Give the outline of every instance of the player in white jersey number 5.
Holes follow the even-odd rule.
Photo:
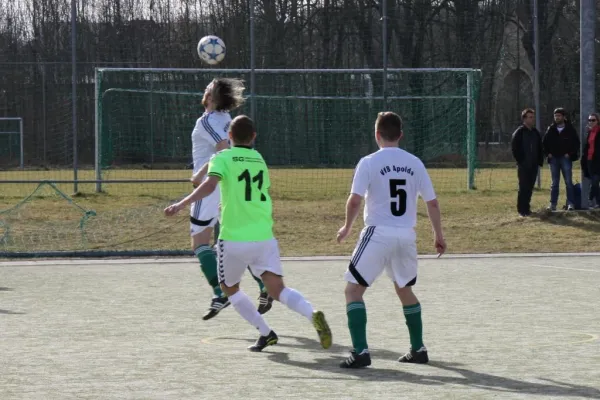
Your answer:
[[[347,237],[359,212],[361,202],[365,197],[364,220],[365,224],[345,275],[347,283],[345,291],[348,322],[353,348],[349,357],[340,363],[341,368],[361,368],[371,365],[371,360],[366,339],[366,310],[363,296],[366,290],[384,270],[394,283],[395,290],[402,304],[411,343],[410,351],[397,361],[412,363],[428,363],[427,350],[423,344],[421,306],[411,288],[417,281],[417,256],[415,227],[417,219],[417,202],[419,195],[424,199],[435,236],[434,245],[439,255],[445,252],[446,246],[442,231],[439,205],[430,178],[424,165],[418,158],[398,147],[402,134],[402,120],[397,114],[390,112],[380,112],[375,123],[375,138],[380,150],[361,159],[356,168],[350,196],[347,201],[345,223],[336,236],[339,243]]]
[[[205,178],[205,172],[202,168],[216,152],[229,148],[228,133],[231,118],[229,111],[236,109],[244,103],[243,94],[244,89],[243,81],[236,79],[216,78],[206,87],[201,104],[205,107],[205,112],[197,121],[191,136],[194,173],[191,180],[194,186],[199,186]],[[202,271],[213,290],[214,295],[208,310],[202,319],[206,320],[211,319],[230,304],[229,299],[223,293],[219,285],[217,273],[217,264],[215,251],[209,244],[213,231],[214,226],[218,223],[220,198],[219,190],[215,190],[212,194],[192,204],[190,212],[190,229],[192,249],[200,262]],[[268,295],[261,281],[257,279],[261,288],[260,305],[259,310],[261,314],[271,308],[273,299]]]

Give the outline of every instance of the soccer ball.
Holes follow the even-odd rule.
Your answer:
[[[226,48],[223,40],[216,36],[212,35],[209,35],[202,38],[198,43],[197,50],[201,60],[210,65],[215,65],[221,62],[225,57],[226,52]]]

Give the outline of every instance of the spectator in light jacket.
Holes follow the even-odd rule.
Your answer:
[[[599,122],[600,118],[598,113],[591,113],[588,118],[588,126],[587,124],[588,135],[586,139],[584,150],[581,159],[581,164],[584,176],[590,180],[589,199],[590,208],[598,208],[600,205],[600,129]]]
[[[513,134],[511,141],[512,154],[517,163],[519,187],[517,202],[517,210],[520,216],[524,217],[531,215],[531,209],[530,204],[533,190],[538,172],[538,167],[543,166],[543,150],[541,136],[539,132],[535,127],[535,111],[529,108],[522,111],[521,116],[522,123]]]
[[[572,163],[577,160],[579,156],[580,142],[578,135],[574,127],[566,118],[566,111],[562,108],[556,108],[554,111],[554,123],[548,127],[543,139],[543,150],[550,168],[552,181],[550,199],[549,210],[555,211],[557,206],[561,173],[565,182],[567,202],[567,210],[573,210],[575,202],[572,177]]]

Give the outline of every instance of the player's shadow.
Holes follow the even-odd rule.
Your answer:
[[[349,353],[350,348],[347,346],[343,346],[333,343],[329,349],[324,350],[318,341],[310,338],[300,336],[288,335],[283,336],[279,336],[279,340],[277,344],[273,349],[278,348],[287,348],[313,351],[318,353],[329,352],[344,352]],[[386,350],[376,349],[370,353],[375,357],[383,359],[397,360],[402,354]],[[224,337],[219,340],[229,340],[242,341],[250,343],[255,343],[254,339],[234,337]],[[265,353],[270,351],[271,347],[266,347]]]
[[[338,376],[314,378],[314,376],[304,378],[296,376],[292,379],[328,379],[335,380],[344,379],[338,375],[346,375],[348,380],[360,379],[374,381],[389,381],[428,385],[461,385],[496,392],[512,392],[522,394],[540,395],[564,397],[580,397],[594,399],[600,399],[600,390],[597,388],[557,381],[545,378],[537,378],[545,383],[537,383],[508,378],[471,370],[458,363],[453,363],[438,361],[432,361],[422,367],[443,370],[453,375],[422,375],[407,371],[415,366],[408,364],[398,364],[396,369],[378,368],[377,364],[382,360],[391,360],[396,361],[401,354],[381,349],[371,349],[374,366],[364,369],[344,369],[339,367],[339,363],[344,359],[338,355],[331,355],[316,358],[310,362],[290,359],[289,354],[285,352],[270,352],[267,357],[270,361],[288,366],[332,373]],[[328,350],[323,350],[317,341],[309,338],[293,336],[282,336],[283,342],[279,343],[272,349],[283,347],[314,350],[318,350],[321,354],[326,351],[341,352],[349,349],[335,344]],[[294,338],[298,343],[285,343],[288,338]]]
[[[324,351],[319,342],[313,339],[305,337],[289,335],[281,336],[280,334],[276,348],[286,348],[308,350],[322,352]],[[255,339],[235,337],[224,337],[219,340],[224,340],[241,341],[250,343],[254,343]],[[349,351],[348,347],[341,346],[334,343],[327,351],[333,351],[338,352]],[[266,351],[272,348],[268,347]]]
[[[13,291],[14,289],[6,287],[0,287],[0,291]]]
[[[10,310],[0,309],[0,314],[17,315],[21,315],[26,313],[13,311]]]

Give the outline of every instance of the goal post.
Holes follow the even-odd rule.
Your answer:
[[[203,112],[201,101],[205,86],[215,77],[237,77],[256,84],[254,93],[246,92],[249,101],[233,114],[250,114],[252,104],[256,104],[257,146],[269,164],[277,168],[310,169],[317,179],[325,179],[318,171],[324,169],[352,169],[360,157],[376,149],[373,137],[373,124],[377,113],[385,108],[398,112],[403,117],[405,137],[400,145],[420,157],[429,168],[434,168],[439,178],[436,187],[452,190],[475,189],[475,171],[477,167],[477,141],[475,118],[475,107],[481,74],[480,70],[467,68],[387,69],[209,69],[100,68],[96,70],[96,152],[95,156],[96,190],[101,191],[104,183],[138,179],[142,182],[179,182],[183,181],[168,171],[191,163],[191,132],[197,119]],[[316,184],[335,184],[323,181]]]
[[[475,117],[475,102],[473,89],[474,79],[474,72],[470,71],[466,74],[466,100],[465,108],[466,106],[467,146],[467,189],[470,190],[475,188],[475,171],[477,155],[477,141]]]
[[[3,143],[0,147],[2,153],[9,153],[7,154],[0,154],[8,159],[8,163],[10,164],[13,158],[13,151],[17,150],[18,154],[18,164],[20,169],[24,169],[24,141],[23,118],[19,117],[0,117],[0,143]]]

